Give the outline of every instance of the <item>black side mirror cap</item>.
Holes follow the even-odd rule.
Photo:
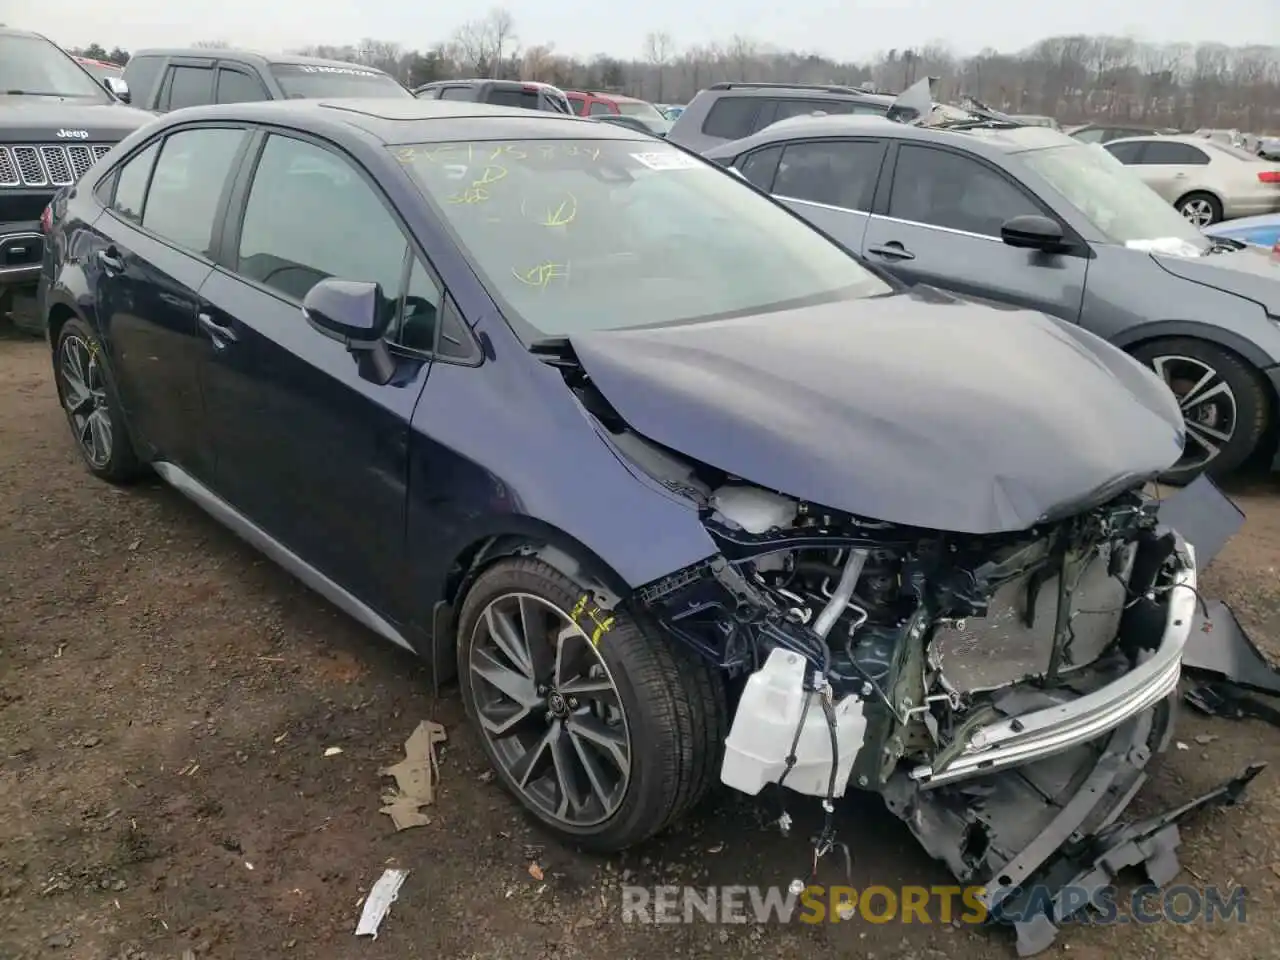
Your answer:
[[[1036,214],[1015,216],[1001,225],[1001,239],[1007,245],[1022,249],[1032,249],[1047,252],[1060,252],[1066,248],[1065,235],[1062,225],[1052,218]]]
[[[343,344],[357,359],[360,375],[365,379],[378,384],[387,384],[395,373],[395,362],[383,338],[390,320],[389,312],[384,309],[384,297],[378,283],[327,278],[314,285],[304,297],[302,311],[307,323],[320,333]]]

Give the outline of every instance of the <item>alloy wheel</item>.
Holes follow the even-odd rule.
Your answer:
[[[1214,217],[1213,207],[1209,199],[1199,198],[1193,198],[1184,202],[1181,207],[1182,216],[1197,227],[1212,225]]]
[[[90,464],[96,468],[104,468],[111,458],[113,447],[113,431],[102,368],[96,350],[79,336],[69,335],[63,339],[59,352],[58,371],[62,386],[62,400],[77,441]]]
[[[591,828],[611,818],[625,798],[631,774],[631,745],[626,715],[610,671],[591,640],[570,615],[551,602],[527,593],[508,593],[491,600],[477,621],[470,645],[468,670],[477,718],[482,733],[511,784],[543,815],[573,829]]]
[[[1187,442],[1183,456],[1176,465],[1178,469],[1199,469],[1215,459],[1235,435],[1238,421],[1238,405],[1234,392],[1218,371],[1202,361],[1184,356],[1156,356],[1150,363],[1177,398],[1185,421]]]

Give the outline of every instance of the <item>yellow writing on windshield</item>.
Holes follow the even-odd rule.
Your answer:
[[[557,203],[553,201],[545,204],[531,204],[526,200],[521,200],[520,213],[528,219],[536,221],[539,225],[550,228],[565,227],[575,220],[578,209],[578,199],[571,193],[565,192]]]
[[[468,188],[449,198],[450,204],[471,204],[483,202],[491,198],[486,188],[490,185],[500,181],[508,175],[507,168],[497,165],[491,164],[484,167],[479,177],[472,181]]]
[[[533,287],[545,288],[554,280],[562,280],[567,281],[569,277],[569,263],[563,263],[545,262],[522,272],[513,268],[512,273],[520,282]]]

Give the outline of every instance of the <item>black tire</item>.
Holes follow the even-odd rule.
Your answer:
[[[69,403],[71,388],[69,378],[63,367],[66,352],[82,344],[86,346],[93,364],[97,364],[103,353],[101,344],[93,330],[80,318],[72,318],[65,323],[59,332],[53,359],[55,379],[59,400],[67,417],[76,447],[88,469],[97,477],[113,484],[126,484],[136,480],[147,471],[136,453],[114,391],[109,385],[105,372],[100,373],[100,389],[94,390],[93,410],[106,418],[110,426],[109,455],[97,458],[89,448],[90,442],[86,437],[86,429]]]
[[[1203,205],[1208,208],[1209,217],[1208,221],[1201,221],[1196,225],[1205,226],[1223,221],[1223,209],[1221,201],[1213,195],[1206,192],[1195,191],[1187,194],[1179,199],[1174,205],[1180,214],[1187,216],[1186,208],[1191,204]]]
[[[1217,481],[1232,474],[1248,461],[1261,442],[1269,435],[1273,414],[1267,389],[1259,372],[1236,354],[1209,342],[1190,338],[1171,338],[1144,343],[1132,352],[1135,357],[1159,373],[1158,360],[1172,357],[1185,358],[1214,371],[1228,387],[1236,405],[1232,419],[1234,429],[1229,440],[1221,444],[1219,453],[1204,464],[1181,465],[1160,477],[1165,482],[1182,485],[1204,472]],[[1197,444],[1190,435],[1186,447],[1191,451]],[[1195,429],[1193,423],[1188,429],[1189,435]],[[1183,413],[1195,415],[1194,409]],[[1164,369],[1171,369],[1167,361]]]
[[[496,752],[493,743],[477,721],[478,735],[500,780],[532,816],[564,842],[596,852],[615,852],[645,841],[683,817],[717,781],[729,716],[722,678],[692,652],[622,611],[598,611],[594,617],[579,612],[575,623],[589,634],[605,617],[613,620],[594,645],[610,676],[625,714],[629,740],[630,772],[622,798],[608,820],[581,828],[546,813],[515,781]],[[469,667],[481,619],[490,604],[512,594],[530,595],[570,614],[584,597],[584,588],[541,560],[524,558],[499,561],[481,573],[465,597],[458,622],[458,668],[467,715],[478,721],[476,683]]]

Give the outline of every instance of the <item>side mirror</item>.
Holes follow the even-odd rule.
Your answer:
[[[1021,215],[1008,220],[1001,226],[1001,239],[1005,244],[1015,248],[1040,250],[1047,252],[1060,251],[1064,246],[1064,234],[1062,226],[1056,220],[1040,215]]]
[[[307,323],[323,335],[340,342],[356,357],[362,377],[378,384],[388,383],[395,372],[395,364],[383,338],[390,318],[383,309],[384,299],[380,285],[376,283],[327,278],[314,285],[304,297],[302,311]]]
[[[108,77],[103,80],[104,87],[114,96],[126,104],[131,102],[131,96],[128,85],[122,78],[116,77]]]

